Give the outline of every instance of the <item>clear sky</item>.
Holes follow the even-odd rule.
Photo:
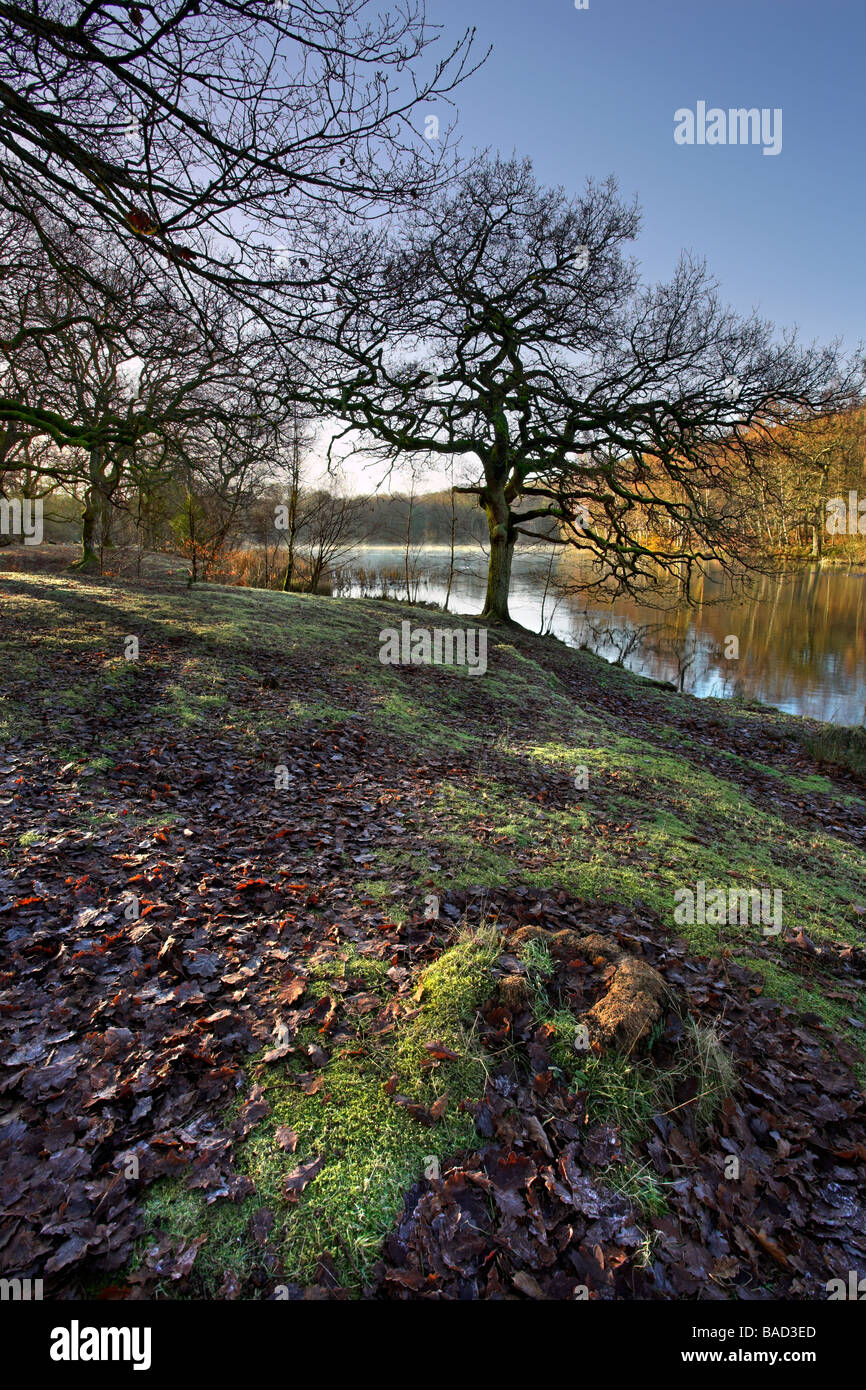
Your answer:
[[[644,213],[643,230],[635,248],[648,280],[667,278],[682,247],[704,256],[732,306],[745,312],[754,307],[777,324],[798,324],[805,339],[842,337],[850,348],[866,335],[866,5],[863,0],[589,0],[589,9],[577,11],[573,0],[427,0],[428,18],[450,34],[477,25],[479,47],[494,46],[486,65],[457,95],[461,134],[469,146],[531,156],[540,180],[576,192],[588,176],[616,175],[623,195],[637,194]],[[710,107],[782,108],[782,149],[778,155],[764,155],[760,146],[674,144],[674,111],[695,107],[700,100]]]
[[[780,327],[796,325],[805,341],[839,338],[851,350],[866,336],[866,0],[589,0],[589,9],[576,10],[574,0],[426,0],[429,21],[443,26],[442,43],[475,24],[479,51],[493,45],[486,65],[455,94],[463,146],[531,157],[539,180],[577,193],[588,177],[616,176],[623,196],[637,196],[643,211],[642,231],[633,248],[647,281],[668,279],[682,248],[705,258],[727,302],[744,314],[754,309]],[[765,156],[760,145],[674,143],[675,111],[702,103],[711,108],[782,109],[780,153]],[[430,104],[446,126],[449,110]],[[444,484],[437,474],[426,486]]]

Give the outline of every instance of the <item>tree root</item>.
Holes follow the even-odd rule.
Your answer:
[[[623,951],[617,944],[595,933],[584,936],[568,928],[551,933],[535,925],[520,927],[510,938],[510,946],[517,947],[533,940],[543,941],[554,958],[567,961],[577,958],[594,962],[600,957],[615,968],[608,990],[589,1010],[575,1015],[577,1022],[586,1025],[591,1042],[629,1054],[645,1038],[662,1015],[668,988],[659,973],[644,961]]]

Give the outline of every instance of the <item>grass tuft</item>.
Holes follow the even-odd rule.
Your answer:
[[[466,932],[421,974],[415,996],[420,1007],[411,1009],[394,1034],[384,1039],[369,1032],[368,1015],[358,1022],[357,1038],[334,1054],[324,1071],[324,1087],[314,1095],[305,1095],[296,1081],[307,1060],[267,1066],[253,1058],[249,1080],[262,1083],[272,1110],[239,1147],[238,1167],[255,1181],[256,1194],[237,1204],[223,1202],[211,1207],[180,1178],[157,1184],[147,1201],[148,1245],[159,1230],[186,1239],[207,1231],[209,1237],[197,1260],[196,1274],[206,1296],[214,1297],[228,1269],[247,1281],[262,1262],[262,1251],[251,1239],[248,1225],[257,1208],[268,1207],[275,1215],[269,1244],[278,1255],[285,1279],[300,1282],[311,1279],[324,1252],[330,1255],[344,1286],[360,1294],[379,1254],[382,1241],[399,1214],[406,1191],[421,1178],[432,1157],[442,1161],[472,1143],[475,1125],[459,1103],[481,1099],[487,1077],[486,1061],[473,1033],[478,1009],[495,986],[489,970],[500,949],[495,931]],[[312,968],[316,993],[326,991],[328,980],[351,977],[371,989],[381,980],[381,963],[345,951],[329,965],[322,961]],[[398,1093],[427,1108],[443,1096],[449,1097],[442,1122],[425,1127],[385,1091],[385,1083],[396,1074]],[[283,1178],[301,1164],[323,1155],[326,1165],[293,1204],[282,1195]],[[287,1155],[276,1142],[276,1131],[285,1125],[299,1135],[295,1152]],[[461,1055],[457,1061],[434,1061],[425,1044],[438,1041]],[[308,1041],[320,1040],[312,1029]]]

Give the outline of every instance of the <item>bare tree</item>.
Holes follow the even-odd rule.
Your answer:
[[[187,430],[174,439],[171,450],[173,476],[183,484],[183,505],[172,523],[190,561],[190,582],[208,578],[229,537],[239,530],[252,505],[260,493],[268,463],[269,440],[264,431],[242,417],[231,414],[227,419],[216,417]]]
[[[450,468],[450,478],[449,501],[450,505],[449,526],[449,562],[447,583],[443,606],[447,610],[449,606],[455,573],[456,508],[456,497],[454,485],[453,459]]]
[[[188,460],[186,441],[207,441],[196,456],[206,467],[212,446],[220,459],[230,443],[241,461],[270,438],[286,407],[274,399],[261,343],[249,342],[248,321],[220,288],[202,284],[194,313],[165,274],[155,275],[126,255],[112,265],[104,240],[74,251],[83,264],[98,267],[93,278],[107,287],[101,297],[74,272],[33,257],[33,233],[14,238],[15,253],[5,262],[0,303],[0,330],[6,341],[0,365],[0,421],[9,399],[19,407],[2,425],[8,465],[18,454],[32,458],[35,440],[46,443],[36,462],[45,480],[82,494],[82,566],[97,567],[100,547],[109,541],[113,508],[128,488],[140,489],[170,475],[174,460]]]
[[[288,434],[287,446],[283,451],[283,474],[286,484],[286,499],[283,506],[285,512],[284,523],[280,528],[287,548],[287,563],[282,587],[285,592],[292,589],[295,579],[297,541],[305,523],[305,512],[302,497],[302,471],[304,452],[312,441],[309,416],[304,416],[296,401],[291,407],[286,427]]]
[[[766,444],[767,471],[775,483],[770,498],[763,498],[773,541],[780,546],[790,544],[789,526],[810,544],[812,559],[821,560],[824,554],[828,502],[833,491],[842,492],[849,488],[858,489],[866,476],[866,411],[859,409],[836,414],[820,415],[776,431]],[[779,534],[772,533],[773,522]]]
[[[593,583],[614,591],[645,592],[672,576],[688,595],[693,575],[713,560],[730,567],[757,563],[754,483],[763,466],[761,443],[781,423],[849,405],[862,387],[862,368],[841,364],[836,348],[802,348],[791,334],[777,339],[770,325],[726,309],[704,267],[684,257],[670,283],[644,289],[623,249],[638,231],[638,211],[619,200],[614,182],[590,184],[578,199],[538,187],[528,162],[483,160],[451,191],[435,195],[407,215],[396,232],[337,237],[327,249],[334,301],[304,321],[331,370],[311,398],[345,421],[344,435],[356,433],[391,460],[415,454],[453,458],[471,477],[459,490],[476,496],[487,517],[490,545],[485,617],[507,622],[512,556],[518,537],[577,547],[594,561]]]
[[[367,504],[364,499],[349,497],[336,491],[319,489],[309,497],[303,528],[303,540],[309,571],[309,590],[316,593],[328,569],[335,565],[352,550],[359,540],[359,531]]]
[[[283,337],[283,303],[319,277],[314,257],[322,227],[334,216],[374,216],[421,194],[451,166],[447,128],[435,143],[416,130],[432,101],[444,110],[457,86],[473,71],[471,31],[445,46],[415,0],[383,14],[371,0],[154,0],[139,5],[95,0],[1,0],[0,5],[0,212],[31,228],[52,264],[72,272],[101,297],[110,288],[99,264],[78,254],[81,244],[107,235],[114,259],[131,256],[151,273],[169,272],[179,295],[195,310],[203,281],[220,287],[253,314],[262,330]],[[20,402],[7,401],[1,413],[11,420]]]

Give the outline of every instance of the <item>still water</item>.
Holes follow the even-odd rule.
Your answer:
[[[546,585],[550,553],[517,552],[514,559],[510,615],[529,629],[551,632],[573,646],[585,646],[608,660],[620,659],[631,671],[669,681],[699,696],[731,696],[738,692],[790,712],[847,725],[866,722],[866,568],[805,568],[784,576],[760,577],[748,597],[726,593],[721,576],[706,582],[703,603],[695,609],[665,613],[624,598],[608,605],[592,594],[560,594]],[[361,546],[342,562],[342,570],[349,593],[382,592],[382,575],[388,575],[388,594],[405,598],[404,557],[400,546]],[[460,546],[456,553],[456,572],[448,605],[451,612],[478,615],[483,604],[486,582],[486,556],[479,546]],[[412,598],[441,604],[445,598],[449,560],[447,546],[427,546],[411,551]]]

